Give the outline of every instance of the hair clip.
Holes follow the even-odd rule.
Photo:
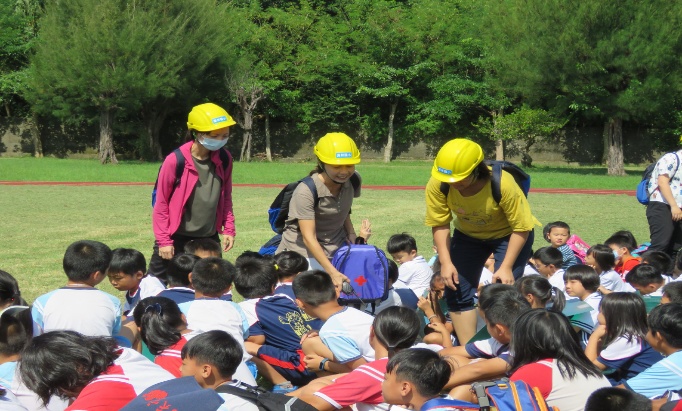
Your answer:
[[[275,270],[279,270],[279,268],[277,264],[275,262],[274,266]]]
[[[154,312],[160,315],[162,315],[163,311],[161,305],[158,303],[153,303],[145,308],[144,313],[146,313],[150,311]]]

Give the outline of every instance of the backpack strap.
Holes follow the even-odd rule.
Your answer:
[[[246,388],[242,388],[227,384],[220,385],[214,389],[218,393],[230,394],[244,399],[254,404],[257,404],[258,395],[258,391],[252,387],[242,383],[240,383],[240,386],[244,386]]]
[[[225,171],[227,170],[230,164],[230,158],[227,152],[224,148],[219,149],[219,154],[221,161],[221,162]]]
[[[314,208],[316,208],[319,202],[319,199],[316,186],[312,176],[307,176],[299,181],[299,183],[304,183],[310,190],[312,194],[314,201]]]
[[[185,159],[182,153],[178,147],[172,152],[175,154],[176,158],[175,176],[175,180],[173,188],[174,189],[179,185],[183,172],[185,163]]]
[[[502,195],[501,194],[501,183],[502,167],[501,163],[497,162],[492,165],[491,186],[493,198],[498,205],[501,200]]]
[[[449,195],[450,186],[448,183],[442,182],[441,181],[440,187],[440,191],[447,199],[448,193]]]

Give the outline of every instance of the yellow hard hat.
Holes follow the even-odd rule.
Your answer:
[[[212,103],[206,103],[195,106],[188,115],[187,127],[191,130],[195,130],[201,132],[208,132],[231,126],[237,124],[230,115],[221,107]]]
[[[358,164],[361,160],[359,151],[354,141],[347,135],[343,133],[328,133],[318,141],[314,148],[314,153],[322,163],[333,165],[351,165]]]
[[[442,182],[451,183],[457,182],[469,176],[473,171],[484,159],[483,151],[480,145],[470,140],[460,138],[447,141],[439,151],[435,159],[431,174],[433,177]]]

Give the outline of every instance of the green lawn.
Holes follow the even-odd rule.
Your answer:
[[[81,239],[92,239],[105,242],[111,247],[130,247],[138,249],[149,258],[153,242],[149,186],[0,186],[0,210],[4,211],[0,224],[0,268],[13,274],[19,281],[24,297],[31,301],[39,295],[66,283],[61,262],[64,251],[71,242]],[[621,195],[564,195],[531,193],[529,199],[534,213],[542,223],[560,219],[570,224],[573,230],[591,244],[603,241],[615,230],[630,229],[640,242],[648,239],[648,230],[643,208],[633,197]],[[374,236],[369,241],[383,248],[389,236],[395,233],[408,232],[416,237],[421,254],[428,258],[432,255],[430,229],[423,225],[424,211],[423,192],[396,190],[363,190],[363,195],[353,205],[353,220],[357,223],[364,218],[372,220]],[[244,250],[256,250],[273,234],[267,222],[267,208],[278,191],[274,188],[247,188],[239,187],[234,189],[234,200],[238,234],[235,249],[224,257],[233,261]],[[99,170],[155,170],[156,166],[128,165],[117,167],[93,167],[92,162],[82,162],[84,168]],[[406,179],[411,174],[428,175],[428,165],[418,163],[407,163],[414,173],[405,173],[402,167],[388,166],[396,174],[404,174]],[[289,169],[283,164],[253,164],[254,170],[269,167],[276,168],[282,172]],[[0,158],[0,176],[5,180],[8,161]],[[387,166],[371,164],[366,167],[368,174]],[[118,294],[109,284],[102,284],[101,288],[111,293]],[[22,160],[14,164],[40,163],[40,160]],[[536,248],[545,244],[540,238],[536,243]],[[242,176],[248,182],[242,169],[235,178]],[[244,165],[237,163],[236,170]],[[77,173],[78,178],[87,174]]]
[[[100,165],[97,160],[44,158],[38,159],[28,157],[18,158],[0,158],[0,180],[19,181],[65,181],[88,182],[145,182],[154,183],[160,163],[122,162],[118,165]],[[612,177],[606,175],[606,167],[574,167],[538,166],[527,170],[532,178],[532,188],[585,188],[608,189],[630,189],[634,190],[641,177],[642,167],[628,168],[629,175],[624,177]],[[377,161],[364,161],[357,167],[366,185],[424,185],[428,179],[432,165],[432,161],[395,161],[389,164]],[[315,165],[311,162],[302,163],[282,162],[254,162],[248,163],[234,162],[234,183],[283,184],[297,180],[308,173]]]

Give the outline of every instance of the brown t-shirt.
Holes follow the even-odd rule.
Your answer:
[[[350,180],[344,183],[337,197],[333,196],[316,172],[312,177],[317,189],[319,201],[315,208],[313,195],[307,184],[299,184],[293,193],[289,207],[289,212],[282,236],[282,240],[276,252],[289,251],[295,251],[308,258],[313,258],[312,254],[308,252],[299,229],[298,220],[315,220],[316,236],[326,255],[331,258],[336,250],[343,245],[348,236],[344,226],[345,221],[351,210],[353,198],[360,196],[360,187],[355,191]]]
[[[221,181],[215,172],[215,166],[210,157],[205,160],[200,160],[192,157],[199,178],[188,200],[184,209],[180,225],[176,233],[193,237],[210,237],[216,233],[216,211],[221,193]]]

